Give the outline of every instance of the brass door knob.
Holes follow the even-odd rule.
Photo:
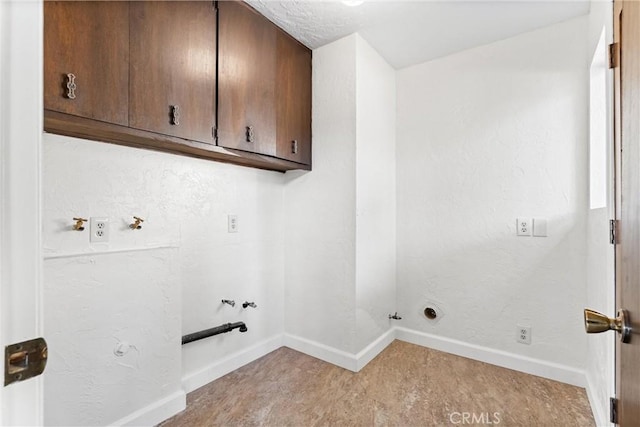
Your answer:
[[[623,309],[618,310],[616,318],[610,318],[596,311],[588,309],[584,309],[584,313],[585,329],[587,333],[600,333],[610,330],[614,330],[620,334],[620,338],[623,343],[628,343],[630,340],[632,330],[630,325],[627,311]]]

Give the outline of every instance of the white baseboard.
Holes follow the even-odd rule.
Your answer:
[[[131,414],[113,423],[112,426],[154,426],[180,412],[186,408],[186,393],[182,390],[173,393],[169,396],[154,403],[138,410]]]
[[[357,372],[363,368],[396,339],[396,328],[391,328],[377,339],[356,355],[356,362]]]
[[[395,330],[391,328],[357,354],[350,353],[310,340],[289,334],[284,334],[284,346],[301,352],[308,355],[335,365],[354,372],[358,372],[363,368],[390,344],[395,340]]]
[[[596,393],[596,389],[593,383],[590,379],[589,375],[586,375],[586,379],[587,383],[586,390],[587,396],[591,407],[595,422],[598,427],[610,427],[614,424],[610,423],[608,414],[609,408],[606,402],[602,402],[597,399],[598,393]]]
[[[584,388],[586,384],[585,371],[564,365],[540,360],[503,351],[438,336],[401,327],[396,327],[396,338],[400,340],[449,353],[498,366],[507,368],[569,384]]]
[[[320,343],[293,335],[284,333],[283,345],[292,349],[313,357],[335,365],[357,373],[357,360],[354,354],[348,353]]]
[[[275,336],[260,342],[246,349],[239,351],[228,356],[221,360],[217,361],[202,369],[196,372],[185,375],[182,380],[182,385],[185,392],[189,393],[257,359],[283,346],[283,339],[281,333]]]

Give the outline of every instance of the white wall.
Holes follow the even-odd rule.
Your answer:
[[[609,242],[609,220],[614,218],[613,202],[612,131],[611,91],[612,85],[612,72],[608,69],[607,46],[612,40],[612,3],[608,2],[592,1],[589,18],[588,37],[588,57],[591,61],[590,108],[590,189],[593,196],[591,206],[588,212],[586,306],[611,316],[615,315],[615,268],[614,247]],[[609,398],[615,395],[615,346],[616,334],[610,333],[588,335],[587,340],[586,365],[587,389],[596,422],[599,426],[609,425]],[[604,43],[598,43],[604,30]]]
[[[285,235],[285,328],[288,334],[307,339],[346,352],[352,352],[355,333],[355,280],[356,190],[355,186],[356,138],[355,59],[356,51],[355,36],[350,36],[313,51],[312,76],[312,101],[313,173],[291,172],[286,174],[285,203],[286,220]]]
[[[112,253],[105,252],[80,256],[48,259],[45,264],[45,333],[50,349],[50,359],[45,378],[44,412],[46,425],[100,426],[115,423],[125,416],[165,399],[172,400],[174,405],[185,404],[185,395],[181,386],[180,358],[181,312],[177,249],[165,248],[156,250]],[[116,349],[121,351],[120,355],[115,354]]]
[[[359,35],[354,34],[313,51],[313,173],[293,172],[286,175],[285,210],[287,216],[285,269],[286,287],[286,333],[311,344],[310,349],[325,349],[350,359],[390,329],[389,315],[395,308],[395,72]]]
[[[52,347],[48,378],[55,378],[68,368],[63,361],[74,359],[74,352],[84,344],[88,327],[96,340],[88,342],[92,360],[100,367],[85,383],[68,381],[62,394],[57,386],[45,387],[46,424],[105,424],[126,418],[132,408],[141,409],[181,388],[180,378],[187,379],[186,392],[215,378],[215,365],[238,353],[283,333],[283,174],[270,172],[179,156],[46,134],[43,142],[44,196],[43,226],[45,255],[45,331],[66,345]],[[113,371],[106,367],[124,361],[114,355],[112,345],[123,338],[138,349],[134,368],[117,368],[131,373],[137,380],[129,393],[110,393]],[[111,222],[110,244],[105,247],[89,245],[89,232],[70,231],[74,216],[107,216]],[[235,321],[246,321],[248,333],[235,331],[186,345],[180,351],[180,335]],[[104,397],[73,412],[61,413],[70,399],[82,401],[87,394]],[[235,234],[227,233],[227,214],[238,214],[240,230]],[[159,375],[166,375],[165,393],[161,396],[151,391]],[[143,229],[134,231],[128,228],[133,215],[144,217]],[[243,300],[256,301],[257,309],[241,309]],[[152,322],[158,325],[159,336],[141,324]],[[222,298],[236,299],[235,309],[220,303]],[[168,339],[172,343],[159,354],[156,349]],[[162,367],[155,373],[145,369],[146,365]],[[99,289],[100,299],[92,296]]]
[[[398,71],[397,163],[398,233],[398,305],[409,328],[468,343],[578,369],[585,367],[586,338],[582,323],[582,310],[585,300],[587,183],[588,73],[586,46],[587,23],[585,17],[569,21]],[[516,237],[516,217],[548,217],[548,238]],[[427,320],[422,314],[426,301],[437,301],[445,314],[438,323]],[[516,343],[516,326],[519,322],[532,327],[532,345]]]
[[[395,284],[396,266],[396,200],[395,139],[396,91],[395,71],[362,37],[356,36],[356,238],[356,334],[355,351],[360,351],[388,330],[390,325],[388,315],[396,311],[396,288]]]

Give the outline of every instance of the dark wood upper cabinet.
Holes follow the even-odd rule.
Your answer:
[[[157,150],[272,170],[311,169],[311,52],[249,6],[241,1],[203,1],[191,0],[157,1],[44,1],[44,131],[70,136]]]
[[[276,87],[277,125],[277,157],[307,165],[311,165],[311,103],[312,59],[310,50],[282,31],[278,31],[277,46],[277,83]]]
[[[44,108],[50,110],[87,118],[123,125],[128,125],[129,69],[129,2],[69,1],[44,1],[45,22],[44,29]]]
[[[219,58],[218,81],[218,145],[265,155],[276,156],[276,110],[275,106],[277,27],[265,18],[243,3],[234,1],[220,1],[219,6]]]
[[[216,10],[212,1],[137,1],[131,2],[130,67],[130,93],[129,126],[135,128],[207,143],[215,144],[213,132],[216,119]]]

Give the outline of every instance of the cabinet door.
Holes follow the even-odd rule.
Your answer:
[[[124,125],[128,125],[129,25],[129,2],[67,1],[44,1],[44,108],[50,110],[102,121]]]
[[[308,165],[311,165],[311,78],[311,51],[282,31],[278,31],[277,68],[277,157]]]
[[[276,117],[275,96],[276,74],[276,26],[249,7],[240,2],[222,0],[219,4],[219,63],[218,86],[219,93],[218,138],[218,145],[272,156],[276,156]]]
[[[212,1],[143,1],[131,3],[130,84],[130,104],[129,119],[130,127],[212,144],[215,123],[216,45],[216,11]]]

